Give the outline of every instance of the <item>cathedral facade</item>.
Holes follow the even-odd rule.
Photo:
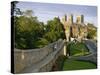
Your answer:
[[[67,16],[66,14],[62,19],[62,25],[63,23],[65,33],[66,39],[67,42],[73,40],[71,39],[81,40],[87,37],[87,32],[88,34],[87,27],[84,22],[84,15],[77,16],[76,18],[76,22],[73,22],[73,15]]]

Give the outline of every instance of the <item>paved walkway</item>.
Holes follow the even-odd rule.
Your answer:
[[[85,43],[89,49],[92,54],[97,53],[97,47],[95,43],[93,41],[89,40],[84,40]]]

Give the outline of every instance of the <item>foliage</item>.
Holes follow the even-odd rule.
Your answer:
[[[34,44],[36,48],[41,48],[50,43],[44,38],[42,38],[40,39]]]
[[[64,34],[63,28],[61,23],[59,19],[60,18],[54,18],[54,19],[47,22],[47,26],[46,24],[45,26],[43,22],[39,22],[37,18],[37,17],[31,15],[33,14],[32,10],[26,10],[28,11],[24,11],[23,14],[24,15],[16,16],[13,17],[14,19],[15,35],[15,48],[26,49],[39,48],[44,47],[44,46],[57,40],[58,40],[60,37],[61,39]]]
[[[15,6],[20,2],[16,1],[12,1],[14,2],[11,2],[11,21],[13,25],[14,23],[15,39],[15,44],[14,42],[15,48],[24,49],[40,48],[48,44],[58,40],[60,38],[64,38],[64,30],[59,18],[55,17],[53,20],[49,20],[46,25],[42,22],[39,22],[37,18],[38,17],[33,16],[34,12],[31,10],[22,11],[18,8]]]
[[[37,18],[35,17],[31,17],[22,16],[18,17],[15,17],[15,21],[16,20],[14,24],[15,24],[15,46],[16,48],[20,48],[24,49],[22,48],[26,49],[31,48],[35,48],[35,45],[34,45],[36,41],[42,37],[43,35],[43,30],[44,32],[43,27],[43,26],[41,22],[38,22]]]
[[[14,1],[12,2],[11,3],[11,16],[15,16],[13,15],[16,14],[21,15],[22,13],[19,8],[16,7],[16,4],[20,3],[18,1]]]
[[[89,29],[88,33],[87,38],[92,39],[94,39],[95,36],[96,38],[97,34],[97,30]]]
[[[27,11],[23,12],[23,15],[28,17],[32,16],[33,12],[32,10],[25,10]]]
[[[88,26],[88,33],[87,38],[90,39],[94,39],[94,37],[97,37],[97,29],[94,25],[89,23],[87,26]]]
[[[64,31],[63,26],[59,19],[60,18],[55,17],[53,20],[49,20],[47,23],[46,28],[46,33],[44,34],[44,38],[46,38],[49,42],[53,42],[59,39],[59,38],[63,38],[64,40]]]

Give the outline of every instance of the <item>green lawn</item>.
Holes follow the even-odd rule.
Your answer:
[[[74,58],[70,59],[65,59],[65,60],[63,64],[62,70],[66,71],[67,70],[75,70],[88,69],[96,69],[96,65],[88,61],[81,61],[77,60]],[[73,43],[75,42],[71,42],[67,44],[67,46],[68,44],[67,49],[70,54],[70,56],[74,56],[72,57],[76,56],[80,56],[90,54],[88,49],[83,42],[79,42]]]
[[[95,69],[96,67],[96,65],[90,62],[84,61],[80,61],[68,59],[66,59],[64,63],[63,68],[64,71],[69,70],[75,70],[88,69]]]
[[[89,54],[88,50],[84,43],[81,42],[80,44],[80,42],[74,43],[73,42],[68,45],[70,47],[68,48],[70,51],[70,55],[73,56],[77,56]]]

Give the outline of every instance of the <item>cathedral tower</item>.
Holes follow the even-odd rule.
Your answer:
[[[84,23],[84,15],[80,15],[82,16],[77,16],[77,18],[76,23],[80,24]]]
[[[73,24],[73,15],[71,14],[68,19],[68,23],[71,24]]]
[[[63,25],[67,20],[67,16],[65,14],[64,17],[63,16],[62,20]]]

